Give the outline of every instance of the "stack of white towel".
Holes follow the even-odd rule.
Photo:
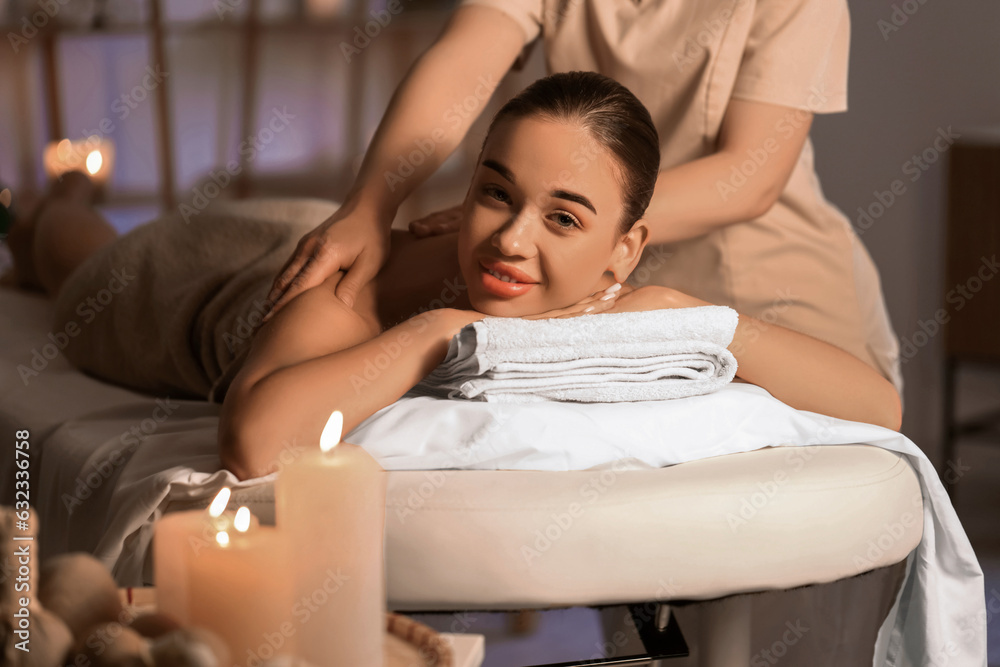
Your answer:
[[[489,317],[464,327],[451,341],[444,361],[409,393],[503,403],[527,403],[547,400],[592,402],[653,401],[712,393],[732,381],[738,366],[729,349],[738,321],[737,312],[723,305],[702,307],[621,313],[602,313],[568,318],[535,320]]]

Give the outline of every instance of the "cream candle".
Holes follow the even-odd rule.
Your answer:
[[[289,556],[284,538],[276,528],[261,526],[251,527],[249,510],[242,506],[234,519],[232,528],[218,531],[212,544],[208,546],[190,560],[188,603],[191,625],[205,628],[217,634],[229,647],[232,665],[255,665],[275,655],[294,655],[294,628],[291,617],[290,587],[286,567]]]
[[[360,667],[382,667],[386,609],[383,552],[383,539],[386,481],[385,471],[362,447],[340,442],[343,415],[338,411],[333,413],[320,439],[320,447],[306,452],[283,469],[275,483],[276,521],[278,529],[286,536],[293,555],[293,615],[297,618],[298,656],[317,666],[348,665]]]
[[[199,510],[171,513],[157,521],[154,528],[153,549],[154,584],[157,588],[157,604],[158,610],[172,617],[181,624],[188,624],[190,620],[188,595],[191,560],[214,542],[219,531],[230,529],[236,513],[225,511],[232,491],[225,486],[216,496],[207,511]],[[257,520],[253,517],[250,525],[257,525]]]

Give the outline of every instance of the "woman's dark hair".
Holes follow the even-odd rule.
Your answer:
[[[489,132],[503,119],[538,116],[559,121],[568,120],[581,122],[595,140],[611,153],[617,163],[625,209],[618,229],[625,234],[644,213],[652,197],[658,173],[660,158],[658,134],[647,109],[628,89],[611,78],[595,72],[573,71],[549,75],[534,82],[504,104],[491,121]]]

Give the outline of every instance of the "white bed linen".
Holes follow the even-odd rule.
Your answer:
[[[905,666],[918,665],[984,666],[986,662],[986,615],[982,572],[960,522],[930,461],[909,438],[890,430],[791,409],[757,386],[735,383],[713,394],[663,402],[604,404],[557,403],[509,406],[408,395],[369,418],[344,438],[365,447],[388,470],[449,468],[543,470],[573,470],[609,466],[614,460],[629,459],[633,467],[655,467],[770,446],[831,445],[865,443],[905,454],[920,478],[924,502],[923,539],[908,563],[906,579],[894,606],[879,633],[875,665]],[[151,536],[151,520],[166,504],[189,500],[202,503],[224,484],[248,491],[269,484],[275,475],[241,483],[219,467],[214,445],[215,408],[206,404],[180,403],[194,421],[172,430],[169,421],[136,449],[115,480],[106,513],[115,523],[101,528],[105,535],[95,549],[99,556],[115,564],[116,576],[130,578],[141,572],[142,559]],[[57,446],[61,438],[75,435],[66,429],[85,428],[88,433],[121,432],[121,422],[97,415],[65,425],[45,447]],[[114,436],[100,446],[80,469],[90,469],[123,444]],[[42,485],[60,484],[60,480],[46,478],[43,465]],[[464,433],[466,446],[454,447]]]

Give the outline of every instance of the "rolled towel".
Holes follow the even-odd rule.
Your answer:
[[[548,400],[584,402],[613,402],[663,400],[712,393],[732,381],[737,369],[736,359],[727,348],[733,339],[739,315],[730,307],[713,306],[620,313],[601,313],[561,319],[528,320],[520,318],[488,317],[464,327],[451,341],[444,361],[408,393],[502,403],[527,403]]]

